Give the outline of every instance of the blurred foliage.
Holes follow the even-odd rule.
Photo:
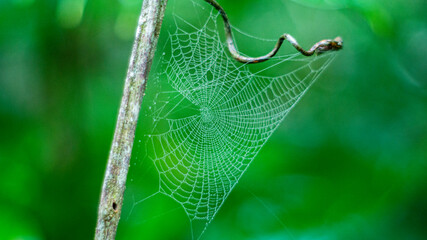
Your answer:
[[[320,39],[342,35],[346,46],[336,60],[292,112],[262,150],[225,203],[203,237],[207,239],[427,239],[427,199],[427,53],[427,2],[423,0],[396,1],[374,0],[220,0],[233,25],[252,35],[273,39],[285,32],[292,33],[305,47]],[[0,162],[3,170],[0,176],[0,239],[92,239],[94,233],[99,193],[112,136],[141,1],[133,0],[106,1],[96,0],[1,0],[0,5]],[[157,196],[137,205],[132,204],[155,192],[156,172],[150,162],[142,159],[144,149],[141,144],[135,144],[131,172],[122,221],[119,227],[118,239],[187,239],[190,234],[189,222],[182,209],[172,200]],[[171,24],[174,10],[187,18],[194,18],[194,4],[209,8],[202,0],[185,1],[170,0],[164,24]],[[271,47],[267,44],[262,46],[238,38],[239,48],[249,55],[262,54]],[[163,31],[160,47],[167,35]],[[137,140],[143,139],[139,130]]]

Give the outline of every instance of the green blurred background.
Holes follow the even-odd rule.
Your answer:
[[[427,13],[427,2],[423,0],[360,0],[220,0],[234,26],[252,35],[273,39],[285,32],[292,33],[304,47],[316,41],[341,35],[346,47],[291,113],[261,151],[204,234],[202,239],[427,239]],[[0,152],[0,239],[93,239],[100,188],[111,142],[133,38],[141,4],[141,0],[0,0],[0,121],[1,125]],[[135,147],[131,167],[122,220],[119,226],[118,239],[188,239],[190,235],[189,223],[182,209],[173,201],[164,197],[153,197],[139,204],[133,204],[156,191],[155,170],[150,162],[142,158],[144,152],[142,130],[138,129]],[[172,25],[174,13],[189,19],[194,18],[200,5],[206,9],[211,8],[201,0],[188,1],[171,0],[165,18],[165,28]],[[240,48],[250,55],[262,54],[272,46],[267,44],[254,48],[251,42],[238,39]],[[163,32],[158,46],[164,45],[168,32]],[[288,46],[284,51],[292,52]]]

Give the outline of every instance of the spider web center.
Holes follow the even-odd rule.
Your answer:
[[[201,107],[200,110],[201,119],[203,123],[208,124],[212,122],[215,118],[215,114],[211,108],[209,107]]]

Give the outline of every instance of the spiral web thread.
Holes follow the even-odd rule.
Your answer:
[[[152,132],[146,136],[148,157],[152,159],[159,174],[159,193],[169,196],[183,206],[192,225],[195,221],[201,222],[202,230],[192,234],[194,238],[199,238],[203,233],[252,161],[269,138],[282,121],[334,58],[336,54],[327,54],[310,57],[301,57],[299,53],[277,57],[271,60],[269,67],[252,74],[247,65],[238,63],[229,56],[226,48],[218,33],[217,23],[218,15],[212,13],[205,24],[191,32],[185,31],[177,25],[176,32],[169,35],[169,41],[171,50],[170,57],[164,54],[162,64],[164,70],[157,76],[160,82],[166,81],[172,90],[157,93],[152,109],[153,125]],[[293,62],[296,67],[283,75],[272,77],[260,75],[265,69]]]

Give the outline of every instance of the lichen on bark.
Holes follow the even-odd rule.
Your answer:
[[[128,69],[122,98],[115,131],[104,178],[98,212],[98,217],[95,236],[95,240],[114,239],[116,235],[117,227],[120,217],[123,201],[123,197],[135,133],[136,126],[143,97],[145,93],[146,84],[151,67],[159,36],[167,0],[145,0],[142,7]]]

